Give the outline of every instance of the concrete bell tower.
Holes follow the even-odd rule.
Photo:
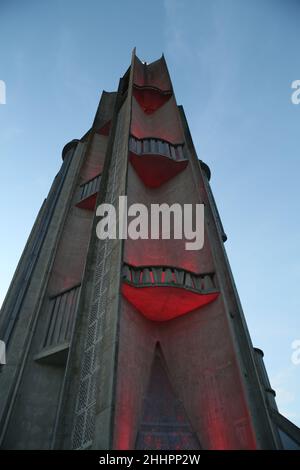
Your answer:
[[[182,106],[178,106],[164,57],[150,64],[142,63],[133,51],[131,66],[120,80],[117,93],[103,92],[92,127],[81,139],[70,142],[63,150],[63,163],[42,206],[23,253],[2,308],[0,320],[0,337],[7,345],[7,362],[0,375],[1,447],[7,449],[273,449],[300,446],[299,429],[279,414],[263,362],[263,352],[253,348],[224,247],[226,237],[209,183],[211,175],[209,167],[197,157]],[[196,251],[185,250],[186,239],[129,239],[99,240],[96,234],[96,208],[101,202],[117,205],[119,196],[128,197],[128,205],[141,202],[150,210],[151,204],[205,204],[205,239],[203,249]]]

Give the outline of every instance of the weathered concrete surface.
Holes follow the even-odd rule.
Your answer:
[[[173,91],[164,58],[149,65],[142,64],[133,54],[131,67],[120,81],[118,93],[103,93],[92,127],[79,144],[74,143],[66,151],[65,162],[71,161],[50,223],[15,324],[8,350],[8,362],[0,376],[0,413],[3,448],[60,448],[127,449],[135,447],[155,351],[159,348],[173,392],[179,400],[202,447],[208,449],[228,449],[279,448],[281,444],[272,414],[266,401],[266,387],[254,358],[253,349],[224,248],[218,220],[207,191],[206,176],[199,165],[182,109],[177,107],[174,95],[152,114],[145,114],[132,95],[133,85],[166,91]],[[128,203],[138,202],[150,207],[150,203],[205,203],[205,244],[201,252],[185,251],[185,240],[99,241],[96,236],[97,219],[93,213],[76,207],[81,184],[102,173],[98,202],[116,203],[119,195],[128,194]],[[146,319],[120,295],[122,261],[135,265],[169,265],[198,273],[215,272],[220,293],[218,299],[207,306],[165,323],[157,323]],[[138,138],[155,137],[175,143],[184,143],[189,152],[189,163],[186,169],[157,189],[146,188],[128,162],[128,140],[131,132]],[[49,295],[54,295],[81,282],[81,293],[67,363],[61,367],[36,362],[47,327]],[[32,244],[47,205],[46,201],[26,247],[2,310],[2,317],[9,315],[18,294],[18,285],[30,263]],[[99,130],[111,120],[110,135],[100,135]],[[51,193],[58,188],[55,180]]]
[[[8,346],[8,365],[0,376],[1,390],[5,391],[1,395],[1,412],[3,419],[2,431],[4,432],[2,446],[6,448],[37,448],[40,443],[35,441],[36,430],[28,417],[41,419],[40,415],[44,415],[45,423],[50,423],[52,418],[47,408],[43,408],[34,414],[30,405],[31,397],[35,390],[35,381],[40,382],[34,371],[37,367],[32,361],[33,354],[37,352],[36,345],[42,339],[35,336],[36,326],[39,320],[38,316],[46,290],[50,272],[66,215],[70,202],[83,152],[84,145],[80,143],[75,153],[66,157],[72,159],[62,190],[54,211],[51,222],[32,276],[15,326],[13,331],[13,335]],[[17,285],[13,283],[9,295],[13,298],[16,294]],[[47,447],[49,440],[46,433],[43,439],[43,448]],[[22,380],[31,369],[30,378],[26,383]],[[19,402],[24,399],[26,403],[25,412],[21,411],[25,405]],[[44,394],[44,399],[47,404],[47,395]],[[30,437],[29,427],[32,433],[32,442]],[[26,253],[23,261],[26,261]],[[3,316],[6,313],[2,311]]]

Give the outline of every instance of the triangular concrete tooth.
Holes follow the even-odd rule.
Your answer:
[[[156,153],[156,143],[155,139],[150,139],[150,151],[153,155],[154,154]]]
[[[165,277],[164,282],[170,284],[168,283],[173,283],[174,281],[173,277],[173,273],[171,269],[170,268],[166,268],[165,271]]]
[[[129,142],[129,150],[135,152],[136,150],[136,142],[134,138],[132,137],[130,137]]]
[[[190,287],[192,287],[193,289],[194,286],[191,274],[189,273],[185,273],[185,286]]]
[[[131,271],[128,265],[125,264],[123,267],[122,274],[123,278],[129,281],[131,281]]]
[[[151,283],[151,279],[150,272],[149,268],[144,268],[142,274],[142,282],[143,284],[147,284]]]
[[[183,151],[183,147],[180,145],[177,147],[178,159],[180,159],[180,160],[184,158]]]
[[[157,267],[153,267],[152,270],[153,275],[154,279],[154,283],[158,283],[158,284],[162,283],[162,268]]]
[[[142,144],[140,140],[137,140],[136,143],[136,153],[140,155],[142,151]]]
[[[213,283],[212,279],[210,275],[205,275],[203,281],[204,279],[204,286],[205,290],[214,290],[215,287]]]
[[[133,269],[132,272],[132,279],[135,284],[139,284],[140,282],[140,275],[141,271],[138,269]]]
[[[193,274],[193,279],[194,285],[197,290],[201,291],[202,289],[201,277],[194,275]]]
[[[175,160],[176,160],[176,154],[174,146],[170,146],[171,154],[171,158]]]
[[[165,155],[170,158],[170,147],[168,143],[166,141],[165,150]]]
[[[176,268],[175,272],[177,283],[183,285],[184,283],[184,278],[185,272],[183,270],[177,269]]]
[[[178,271],[177,269],[173,269],[172,271],[173,281],[175,284],[179,284],[178,275]]]
[[[147,139],[143,140],[143,152],[144,154],[148,154],[150,149],[149,140],[150,139]]]

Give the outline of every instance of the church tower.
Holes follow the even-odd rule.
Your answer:
[[[0,321],[0,339],[6,343],[7,364],[2,366],[0,377],[0,398],[1,448],[8,449],[275,449],[300,446],[299,429],[279,414],[263,362],[263,353],[252,345],[224,247],[226,236],[210,186],[210,168],[197,157],[182,106],[178,106],[164,57],[150,64],[141,62],[133,52],[131,66],[120,80],[117,92],[103,92],[92,127],[82,138],[68,143],[62,151],[63,163],[40,210],[2,307]],[[102,202],[118,206],[119,196],[127,196],[128,207],[133,204],[143,204],[151,211],[152,204],[205,204],[204,247],[200,250],[186,250],[186,239],[98,239],[96,229],[99,219],[95,210]]]

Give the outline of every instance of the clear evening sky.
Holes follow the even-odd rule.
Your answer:
[[[136,45],[138,57],[150,63],[165,53],[178,103],[184,106],[199,157],[209,164],[212,171],[212,186],[228,238],[226,246],[254,345],[263,349],[272,386],[276,389],[279,410],[300,426],[300,365],[294,365],[291,360],[293,340],[300,339],[300,221],[299,179],[300,172],[299,145],[300,106],[291,103],[291,83],[300,78],[300,2],[296,0],[81,0],[0,0],[0,80],[5,80],[7,92],[6,105],[0,105],[0,146],[1,168],[0,203],[1,222],[0,239],[0,304],[3,299],[39,208],[61,163],[61,150],[65,143],[74,138],[80,138],[91,125],[102,90],[115,91],[120,77],[130,64],[131,49]]]

